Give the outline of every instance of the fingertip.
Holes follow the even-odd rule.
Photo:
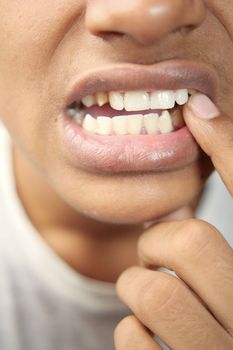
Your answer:
[[[205,120],[211,120],[220,116],[220,111],[218,108],[212,101],[209,97],[203,94],[195,94],[190,97],[190,98],[186,106],[185,107],[185,112],[191,114],[190,113],[195,117]]]

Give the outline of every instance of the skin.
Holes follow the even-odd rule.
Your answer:
[[[233,194],[232,144],[233,126],[233,72],[231,60],[233,53],[233,3],[229,0],[191,1],[157,0],[119,1],[109,0],[76,1],[72,0],[45,1],[39,0],[32,5],[30,0],[24,2],[0,0],[1,17],[0,30],[0,115],[14,142],[14,167],[18,192],[31,221],[51,247],[76,270],[90,277],[102,280],[114,282],[118,279],[118,292],[123,301],[130,306],[135,315],[125,320],[117,328],[115,338],[116,349],[159,349],[146,328],[159,335],[174,349],[214,349],[213,344],[218,344],[217,349],[229,349],[232,344],[232,331],[233,315],[228,311],[233,309],[231,297],[215,299],[213,295],[232,295],[233,263],[232,250],[219,233],[210,225],[188,218],[193,215],[190,208],[202,190],[211,159],[213,165],[220,173],[229,191]],[[150,64],[173,58],[190,59],[205,62],[215,69],[218,76],[217,104],[223,114],[214,120],[201,121],[188,106],[185,112],[185,121],[205,154],[203,159],[177,171],[170,173],[106,177],[76,168],[67,161],[58,135],[57,121],[69,82],[83,72],[112,63],[128,62],[142,64]],[[151,266],[166,266],[182,274],[182,282],[157,271],[150,270]],[[146,231],[146,222],[170,215],[171,222],[155,224]],[[182,327],[191,327],[189,310],[193,310],[195,327],[181,334]],[[197,244],[205,245],[207,236],[209,244],[200,256],[197,264]],[[187,255],[181,254],[188,243],[181,238],[188,232],[191,237]],[[221,256],[220,264],[222,273],[214,274],[218,269],[212,252]],[[201,277],[195,281],[189,281],[184,266],[188,266],[190,273]],[[148,284],[152,286],[144,299],[140,293]],[[155,11],[152,19],[148,10],[153,6],[154,10],[165,7],[165,11]],[[203,275],[205,265],[211,266],[212,274]],[[128,340],[132,331],[137,338],[132,346]],[[162,255],[164,246],[169,248],[169,258]],[[133,265],[137,265],[139,259],[145,266],[126,269]],[[168,302],[164,303],[163,297],[165,289]],[[175,310],[168,307],[172,304],[180,306]],[[214,323],[212,313],[219,323]],[[172,321],[176,315],[179,322]],[[210,334],[207,341],[204,334]],[[216,292],[217,285],[222,289]]]

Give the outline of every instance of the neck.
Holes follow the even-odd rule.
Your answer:
[[[142,225],[119,225],[100,222],[87,217],[76,211],[70,206],[49,186],[44,178],[35,170],[31,164],[18,149],[14,148],[13,155],[14,169],[18,194],[30,220],[38,232],[58,255],[77,271],[85,276],[99,280],[110,282],[115,282],[122,271],[138,262],[137,255],[137,241],[143,230]]]

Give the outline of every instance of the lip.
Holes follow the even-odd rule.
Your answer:
[[[100,69],[92,70],[80,76],[76,81],[72,82],[68,90],[67,96],[58,126],[65,155],[74,167],[81,168],[89,172],[105,174],[143,172],[165,172],[179,169],[196,161],[199,157],[199,147],[186,126],[179,130],[168,134],[152,135],[119,135],[103,136],[90,133],[83,129],[64,113],[66,108],[75,101],[80,101],[82,97],[102,91],[157,90],[195,89],[207,95],[215,102],[217,94],[217,75],[215,71],[204,63],[179,60],[175,61],[168,61],[148,66],[129,64],[110,65]]]
[[[156,90],[175,90],[184,88],[197,90],[207,95],[215,101],[217,93],[217,74],[214,69],[204,63],[180,60],[171,60],[151,65],[145,66],[133,64],[111,64],[104,68],[94,69],[82,74],[72,82],[68,88],[67,96],[64,107],[65,108],[75,102],[79,102],[83,97],[94,94],[97,92],[141,90],[151,91]]]

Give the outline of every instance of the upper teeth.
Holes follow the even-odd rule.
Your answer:
[[[113,91],[108,93],[104,92],[100,92],[94,95],[85,96],[81,101],[86,107],[90,107],[94,105],[102,106],[108,102],[112,108],[119,111],[124,109],[127,111],[139,111],[151,109],[169,109],[174,108],[176,102],[179,105],[183,105],[187,103],[189,97],[188,93],[188,89],[179,89],[181,90],[171,91],[171,90],[147,92],[148,91],[128,91],[124,93]]]

